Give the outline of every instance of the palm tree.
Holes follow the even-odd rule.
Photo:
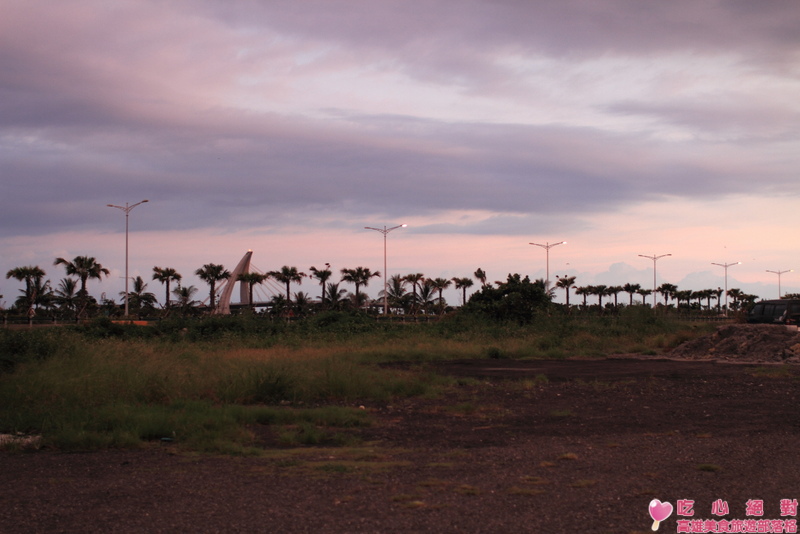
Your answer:
[[[641,288],[636,291],[636,293],[643,297],[643,305],[645,304],[646,296],[650,295],[653,291],[649,289],[643,289]],[[655,302],[655,298],[654,296],[654,300]]]
[[[147,285],[143,280],[141,276],[137,276],[133,281],[133,290],[129,292],[127,298],[129,303],[129,307],[131,310],[138,311],[143,307],[153,307],[157,302],[156,296],[150,292],[146,292]],[[125,298],[125,292],[123,291],[119,293],[121,297]]]
[[[721,313],[721,297],[724,292],[724,290],[723,289],[718,287],[716,290],[712,290],[717,302],[717,314]]]
[[[247,284],[248,292],[248,303],[251,309],[254,309],[253,291],[255,285],[263,283],[270,275],[254,272],[249,272],[247,273],[242,273],[238,275],[237,280]]]
[[[680,309],[680,304],[682,301],[686,301],[688,309],[690,307],[690,303],[692,296],[692,290],[678,290],[674,292],[674,297],[677,302],[677,308]]]
[[[726,294],[729,297],[733,299],[733,304],[732,302],[731,308],[735,311],[739,310],[739,305],[740,301],[744,300],[745,295],[746,296],[742,290],[738,288],[733,288],[728,290]]]
[[[329,282],[327,285],[327,294],[326,298],[328,306],[333,310],[340,310],[346,303],[345,297],[348,292],[344,289],[340,289],[338,283]]]
[[[478,268],[474,273],[473,275],[476,279],[480,281],[481,283],[482,288],[486,288],[486,282],[487,276],[485,272],[480,268]]]
[[[390,277],[388,281],[386,294],[390,307],[395,308],[402,308],[405,312],[406,310],[410,295],[405,287],[407,282],[405,278],[402,275],[396,274]],[[383,289],[378,295],[383,296],[384,292]]]
[[[195,275],[208,284],[210,288],[209,297],[211,312],[215,310],[216,282],[223,280],[227,280],[230,276],[230,272],[223,267],[225,266],[212,263],[203,265],[203,267],[195,271]]]
[[[77,305],[77,283],[75,279],[71,278],[62,278],[57,289],[54,294],[54,301],[59,307],[62,314],[71,316],[76,311]]]
[[[627,283],[622,287],[622,291],[623,291],[628,293],[630,298],[629,305],[632,306],[633,304],[633,296],[638,293],[641,288],[641,284],[635,284]]]
[[[293,308],[299,317],[303,317],[307,315],[311,306],[311,300],[308,294],[301,291],[299,291],[294,293],[294,304]]]
[[[66,275],[75,276],[79,278],[81,286],[79,294],[87,295],[86,285],[88,279],[94,279],[101,280],[103,275],[109,276],[110,271],[97,262],[94,257],[84,256],[77,256],[71,262],[61,257],[55,260],[54,265],[65,265]]]
[[[665,307],[668,306],[669,300],[671,298],[675,299],[675,294],[678,290],[678,288],[675,284],[663,283],[657,288],[658,293],[662,295],[664,299],[664,303]]]
[[[85,313],[90,301],[86,287],[88,279],[94,279],[101,280],[103,275],[109,276],[110,271],[97,262],[94,257],[84,256],[77,256],[71,261],[61,258],[55,260],[54,265],[64,265],[67,275],[79,277],[80,283],[80,289],[78,293],[78,298],[80,302],[78,313],[78,317],[82,317]]]
[[[302,283],[302,278],[306,276],[306,274],[298,271],[297,267],[283,266],[279,271],[271,271],[267,274],[277,281],[284,284],[286,288],[286,298],[287,302],[291,302],[290,295],[290,284],[293,282],[298,283]]]
[[[587,298],[589,294],[592,294],[592,286],[580,286],[575,288],[576,295],[583,297],[583,308],[585,309],[587,306]]]
[[[702,290],[703,298],[705,298],[707,302],[707,310],[710,311],[711,309],[711,299],[714,295],[715,294],[715,290],[711,289],[704,289],[706,290]]]
[[[602,312],[603,307],[602,304],[602,300],[603,296],[607,295],[608,287],[609,286],[601,284],[596,286],[590,286],[592,289],[592,294],[597,295],[599,300],[598,304]]]
[[[325,263],[326,269],[318,269],[312,265],[309,270],[313,273],[311,276],[319,281],[322,288],[321,302],[325,302],[325,285],[328,279],[332,276],[332,272],[330,269],[330,264]]]
[[[42,286],[42,280],[46,273],[39,266],[27,266],[25,267],[17,267],[8,271],[6,275],[7,279],[13,278],[19,281],[25,281],[25,289],[23,292],[24,297],[19,297],[18,302],[22,303],[22,307],[27,307],[29,311],[34,309],[39,299],[39,292],[42,287],[48,287],[46,283]]]
[[[421,285],[417,299],[417,302],[422,310],[426,315],[435,302],[435,290],[432,283],[429,279],[425,279]]]
[[[405,275],[404,279],[408,282],[412,284],[413,295],[412,302],[412,313],[416,313],[416,309],[418,301],[417,297],[418,293],[419,285],[424,281],[424,277],[423,273],[413,273],[411,274]]]
[[[180,285],[175,289],[173,290],[173,294],[177,299],[178,304],[184,314],[188,312],[190,308],[194,307],[197,303],[197,301],[193,300],[194,296],[199,290],[193,285],[181,287]]]
[[[24,290],[20,290],[21,294],[15,302],[15,307],[28,310],[29,317],[33,317],[38,310],[42,308],[47,309],[52,306],[53,296],[49,280],[45,281],[40,277],[35,277],[31,283],[30,288],[26,287]]]
[[[168,267],[164,268],[156,266],[153,269],[152,280],[157,280],[163,284],[165,284],[166,291],[165,292],[165,299],[164,308],[169,308],[170,304],[170,283],[174,281],[179,283],[183,277],[173,268]]]
[[[614,295],[614,307],[618,309],[618,294],[623,291],[622,286],[615,285],[608,287],[606,291],[606,295]]]
[[[341,280],[355,285],[355,302],[357,306],[360,306],[362,300],[360,296],[359,290],[361,286],[367,286],[371,277],[380,277],[381,273],[377,271],[373,273],[369,268],[359,266],[353,269],[344,268],[340,270],[342,275]]]
[[[438,303],[441,313],[443,313],[446,303],[442,295],[443,291],[453,284],[452,283],[451,280],[439,277],[429,281],[431,285],[438,293]]]
[[[566,303],[566,307],[569,308],[570,289],[574,287],[574,284],[576,280],[576,276],[566,276],[560,277],[556,276],[558,280],[556,284],[556,287],[565,289]]]
[[[467,277],[453,277],[452,280],[456,289],[462,289],[462,306],[466,304],[466,291],[468,288],[473,286],[473,282],[471,278]]]
[[[274,295],[270,301],[269,313],[274,316],[283,316],[287,317],[287,321],[290,314],[290,302],[282,294]]]

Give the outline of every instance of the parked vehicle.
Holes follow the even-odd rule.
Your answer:
[[[769,300],[756,303],[748,315],[747,323],[781,324],[796,325],[800,324],[800,300],[780,299],[782,300]]]

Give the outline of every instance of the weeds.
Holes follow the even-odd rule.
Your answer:
[[[288,445],[347,444],[352,438],[339,430],[369,424],[369,413],[340,406],[395,398],[436,394],[437,389],[453,383],[425,370],[424,362],[457,358],[525,358],[600,355],[637,349],[659,350],[687,337],[703,333],[680,323],[642,315],[592,319],[538,316],[532,324],[522,326],[485,322],[459,314],[428,324],[405,324],[377,321],[364,315],[331,313],[292,323],[252,316],[165,320],[148,327],[115,324],[102,318],[84,326],[0,331],[0,433],[41,436],[41,446],[75,450],[114,447],[135,447],[167,438],[180,447],[244,455],[257,453],[248,424],[280,425],[281,441]],[[399,369],[378,365],[398,361],[420,363],[418,367]],[[455,413],[472,414],[479,410],[472,403],[465,403],[454,408]],[[522,384],[525,389],[548,383],[542,374]],[[473,379],[460,379],[460,384],[473,385]],[[569,417],[575,414],[565,413],[553,416]]]
[[[719,465],[713,464],[701,464],[696,467],[700,471],[709,472],[713,472],[714,473],[722,471],[722,469]]]

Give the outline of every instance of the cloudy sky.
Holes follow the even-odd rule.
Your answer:
[[[275,0],[6,0],[0,4],[0,270],[39,264],[55,284],[65,273],[52,262],[57,257],[93,256],[113,273],[89,290],[116,298],[124,286],[125,213],[105,206],[150,200],[130,213],[130,272],[150,280],[153,266],[174,267],[203,292],[207,289],[191,272],[210,261],[232,268],[249,248],[254,251],[253,265],[262,271],[291,266],[367,267],[383,271],[383,236],[364,227],[410,225],[388,234],[389,274],[419,272],[431,277],[470,276],[479,266],[495,281],[514,271],[543,279],[547,254],[529,243],[568,242],[550,250],[550,275],[574,275],[578,285],[639,283],[651,288],[654,262],[638,255],[673,255],[658,261],[658,280],[694,290],[724,286],[724,269],[711,263],[743,262],[728,269],[728,285],[767,298],[777,298],[777,271],[798,269],[782,276],[782,290],[800,292],[800,234],[795,216],[800,197],[800,3],[793,0],[738,1],[544,0]],[[22,285],[2,278],[0,289],[8,306]],[[318,294],[317,284],[308,280],[299,289]],[[374,281],[367,290],[375,297],[381,283]],[[157,281],[148,288],[163,298]]]

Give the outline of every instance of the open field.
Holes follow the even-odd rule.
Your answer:
[[[255,458],[188,454],[165,443],[138,450],[109,450],[91,453],[1,453],[0,532],[25,532],[593,532],[626,533],[649,531],[648,503],[655,498],[675,504],[678,499],[694,499],[697,519],[721,519],[711,515],[712,502],[721,498],[730,504],[730,518],[745,519],[745,503],[752,498],[764,500],[765,518],[780,519],[779,500],[798,498],[798,468],[796,445],[800,432],[800,419],[797,414],[798,374],[794,369],[706,363],[611,361],[602,380],[568,379],[561,361],[552,381],[547,370],[519,380],[513,368],[499,377],[495,361],[438,367],[441,373],[457,373],[462,379],[434,398],[413,398],[365,405],[374,423],[349,430],[360,439],[354,445],[283,447],[268,424],[251,428],[266,453]],[[662,532],[677,532],[675,514],[661,525]],[[542,362],[514,362],[516,370]],[[574,361],[576,373],[588,363]]]
[[[23,363],[0,380],[6,401],[40,383],[40,389],[29,400],[39,405],[17,418],[33,418],[49,405],[50,417],[40,451],[13,450],[0,453],[0,532],[598,532],[621,533],[650,532],[649,501],[694,500],[694,517],[671,516],[661,524],[661,532],[676,532],[678,520],[794,519],[781,515],[780,500],[798,498],[797,440],[800,427],[796,406],[800,373],[793,365],[663,360],[671,347],[643,347],[643,352],[660,354],[588,359],[510,359],[520,341],[504,345],[500,339],[476,344],[470,359],[424,357],[419,346],[378,358],[378,344],[356,346],[353,339],[336,346],[347,348],[330,361],[330,347],[275,347],[269,362],[300,362],[282,391],[295,398],[258,400],[241,395],[250,390],[229,378],[261,361],[263,349],[248,342],[222,352],[218,344],[187,343],[178,357],[154,341],[129,342],[131,350],[110,339],[87,351],[66,347],[72,366],[51,358],[38,363]],[[763,516],[749,518],[744,507],[748,500],[763,500]],[[719,498],[730,505],[728,516],[712,516],[712,503]],[[202,435],[191,425],[214,427],[214,420],[226,428]],[[136,434],[155,421],[174,425],[175,435],[162,426]],[[59,420],[51,402],[61,402],[70,416]],[[102,404],[74,408],[101,391]],[[55,379],[41,386],[47,376],[58,376],[72,387],[59,390]],[[3,405],[4,431],[9,432],[9,409]],[[691,337],[679,328],[661,336]],[[435,348],[437,335],[420,341]],[[75,421],[85,416],[82,435]],[[96,379],[87,383],[78,379],[88,374]],[[62,433],[52,431],[55,424],[65,425]],[[399,358],[410,350],[420,357]],[[150,389],[150,398],[135,399]]]

